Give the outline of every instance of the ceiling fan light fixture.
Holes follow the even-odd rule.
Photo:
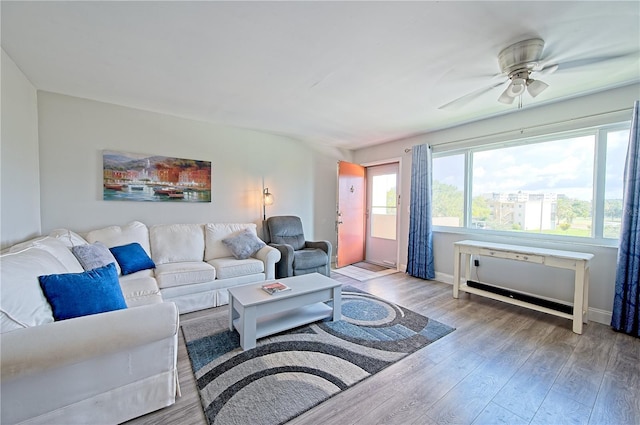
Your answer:
[[[547,88],[550,87],[545,83],[539,80],[536,80],[530,79],[528,80],[527,81],[527,90],[529,94],[533,97],[535,97],[541,93]]]
[[[524,93],[526,86],[526,80],[525,80],[521,78],[514,78],[512,82],[507,89],[508,94],[512,97],[516,97]]]
[[[516,97],[509,95],[509,91],[511,87],[511,83],[498,99],[498,101],[504,104],[512,104],[515,98]]]

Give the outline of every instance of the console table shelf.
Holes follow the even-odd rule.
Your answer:
[[[454,243],[454,270],[453,297],[458,299],[460,291],[483,296],[508,303],[573,320],[573,331],[578,334],[582,334],[583,324],[588,322],[589,261],[593,258],[593,254],[503,244],[466,240]],[[550,308],[498,294],[482,289],[471,287],[465,283],[470,279],[471,261],[473,255],[478,256],[484,256],[533,263],[551,267],[569,269],[575,271],[573,315]],[[466,256],[465,267],[465,278],[464,283],[460,283],[460,269],[462,256]]]

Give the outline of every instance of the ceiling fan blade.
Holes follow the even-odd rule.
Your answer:
[[[557,64],[551,64],[553,65],[548,65],[538,71],[534,71],[539,75],[542,76],[549,75],[553,73],[558,69],[559,65]]]
[[[620,59],[631,56],[638,53],[633,52],[629,53],[614,55],[610,55],[594,57],[575,60],[572,61],[560,62],[556,64],[549,65],[545,65],[541,71],[541,75],[545,75],[555,71],[556,69],[562,71],[604,62]],[[547,73],[546,70],[548,69],[550,69]],[[551,70],[551,68],[555,68]]]
[[[501,82],[484,87],[480,89],[474,91],[445,104],[439,107],[438,109],[443,110],[453,110],[457,108],[461,107],[466,104],[478,97],[486,93],[499,86],[503,85],[507,81],[501,81]]]

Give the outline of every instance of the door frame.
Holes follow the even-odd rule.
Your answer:
[[[396,157],[392,158],[359,164],[365,168],[394,163],[398,163],[398,180],[397,194],[398,198],[396,228],[396,270],[401,271],[400,256],[400,232],[403,222],[405,203],[402,191],[403,180],[402,177],[403,176],[402,157]],[[367,174],[365,172],[365,183],[368,189],[369,182]],[[369,228],[367,228],[365,232],[369,233]],[[366,235],[363,242],[366,244]],[[366,245],[365,246],[365,257],[366,255]],[[366,201],[368,206],[368,198]]]

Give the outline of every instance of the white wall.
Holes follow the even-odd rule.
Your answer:
[[[249,130],[227,127],[46,92],[38,92],[42,209],[42,229],[45,234],[55,228],[64,227],[80,231],[138,220],[150,225],[162,223],[232,222],[254,222],[261,226],[262,214],[261,195],[263,178],[276,202],[267,208],[267,216],[292,214],[302,218],[307,238],[335,240],[332,227],[324,224],[333,220],[335,204],[326,200],[335,198],[336,162],[344,157],[340,151],[317,152],[304,143],[286,137]],[[102,201],[102,150],[116,150],[212,161],[212,203],[176,203]],[[320,191],[319,182],[324,182]]]
[[[401,191],[403,197],[399,241],[401,264],[406,264],[408,240],[408,207],[410,188],[411,154],[404,151],[416,144],[429,143],[436,152],[452,146],[460,147],[532,136],[547,132],[561,131],[630,119],[634,100],[640,99],[640,85],[636,84],[557,103],[518,111],[514,113],[359,150],[354,153],[354,162],[362,164],[403,156]],[[609,324],[613,300],[617,248],[558,243],[551,244],[540,241],[520,241],[516,238],[499,238],[480,233],[463,232],[458,233],[434,232],[434,254],[436,274],[439,280],[452,282],[453,268],[453,243],[460,240],[473,239],[587,252],[596,254],[591,266],[590,319]],[[567,271],[492,259],[481,260],[479,280],[564,301],[572,301],[573,287],[573,275]]]
[[[1,56],[1,109],[0,190],[0,224],[1,248],[6,248],[14,243],[38,235],[41,229],[40,214],[40,194],[38,152],[38,125],[36,89],[6,53],[2,49]]]

